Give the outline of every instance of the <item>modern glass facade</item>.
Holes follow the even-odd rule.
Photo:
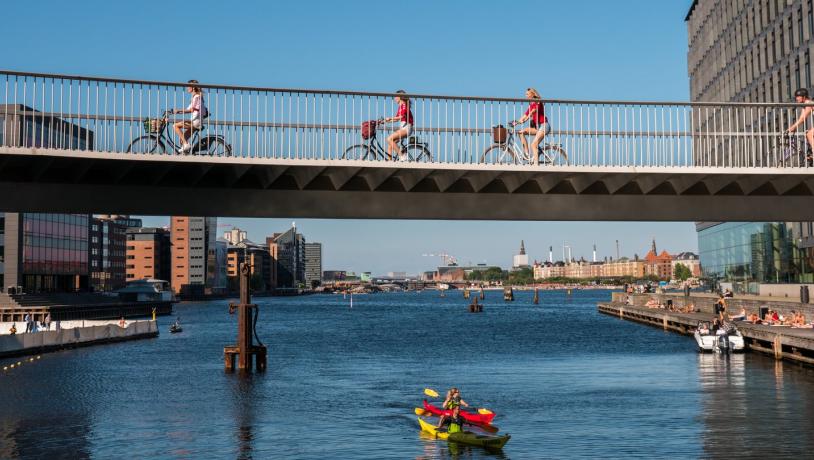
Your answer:
[[[719,223],[711,225],[704,223],[698,223],[698,241],[702,272],[704,277],[726,282],[732,282],[740,292],[758,292],[758,283],[814,283],[814,264],[812,264],[811,249],[800,247],[805,235],[801,235],[800,224],[792,223],[772,222],[770,223]]]
[[[37,291],[70,290],[80,288],[77,277],[87,277],[89,269],[88,264],[88,232],[89,216],[85,214],[62,214],[24,213],[22,221],[22,260],[23,284],[28,292]]]

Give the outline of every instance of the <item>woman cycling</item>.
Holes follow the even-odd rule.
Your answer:
[[[203,93],[198,85],[198,81],[193,79],[187,82],[191,84],[185,90],[193,96],[189,105],[186,109],[173,109],[171,113],[178,114],[191,113],[190,120],[185,120],[174,123],[174,129],[180,139],[181,143],[180,153],[187,153],[192,149],[188,142],[194,130],[197,130],[201,128],[202,119],[208,117],[208,112],[204,102]]]
[[[521,118],[510,123],[511,126],[522,124],[530,120],[529,126],[524,128],[517,132],[522,143],[524,150],[533,163],[531,164],[538,164],[538,156],[536,153],[541,142],[545,135],[549,133],[551,129],[544,112],[543,106],[539,92],[533,88],[527,88],[525,95],[531,101],[527,110]],[[526,137],[528,134],[534,136],[531,146],[531,151],[535,152],[534,156],[530,152]]]
[[[385,118],[381,121],[385,123],[400,122],[400,127],[387,137],[387,141],[388,147],[387,151],[389,159],[394,159],[394,153],[398,151],[399,159],[403,161],[407,161],[406,154],[401,154],[401,147],[398,145],[400,140],[412,135],[414,119],[412,114],[410,101],[407,97],[401,96],[396,96],[395,101],[398,105],[398,109],[396,115],[392,117]],[[406,94],[404,90],[398,90],[396,94]]]

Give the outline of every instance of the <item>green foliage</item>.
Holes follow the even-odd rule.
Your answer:
[[[508,276],[508,282],[513,285],[521,285],[530,284],[534,283],[533,275],[533,271],[530,267],[525,267],[509,273]]]
[[[685,281],[693,276],[692,275],[690,268],[683,264],[677,263],[674,269],[674,275],[673,273],[674,278],[683,281]]]
[[[472,281],[487,281],[489,282],[506,280],[508,277],[507,273],[501,269],[497,267],[491,267],[485,270],[474,270],[467,276],[467,280]]]

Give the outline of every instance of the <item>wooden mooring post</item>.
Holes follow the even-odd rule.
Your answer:
[[[504,293],[503,291],[504,301],[513,301],[514,299],[513,291],[512,287],[504,287]]]
[[[464,299],[468,299],[470,298],[470,294],[469,290],[465,288],[463,291],[463,297]]]
[[[240,267],[240,304],[229,304],[229,311],[231,315],[237,310],[238,318],[237,345],[228,346],[224,347],[225,372],[232,372],[236,369],[242,373],[252,372],[252,357],[255,358],[256,367],[258,372],[265,371],[267,366],[267,347],[262,344],[253,345],[253,338],[255,334],[254,328],[258,312],[257,304],[251,304],[250,285],[251,270],[249,264],[243,263]]]
[[[470,302],[469,308],[469,312],[474,313],[479,313],[483,311],[483,307],[482,305],[478,303],[478,298],[473,296],[473,300],[471,304]]]
[[[535,304],[539,304],[539,292],[538,288],[535,288],[534,291],[533,303]]]

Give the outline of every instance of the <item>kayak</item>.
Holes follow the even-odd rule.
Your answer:
[[[483,447],[485,448],[500,449],[508,442],[511,437],[509,434],[498,436],[492,436],[477,434],[469,431],[465,431],[448,434],[444,429],[438,429],[433,425],[425,421],[419,417],[418,420],[422,431],[427,432],[435,438],[457,443]]]
[[[495,415],[494,413],[484,414],[469,412],[464,410],[460,410],[460,414],[463,419],[471,423],[490,425]],[[444,415],[451,416],[452,412],[451,410],[445,410],[429,404],[426,399],[423,402],[425,410],[436,416]]]

